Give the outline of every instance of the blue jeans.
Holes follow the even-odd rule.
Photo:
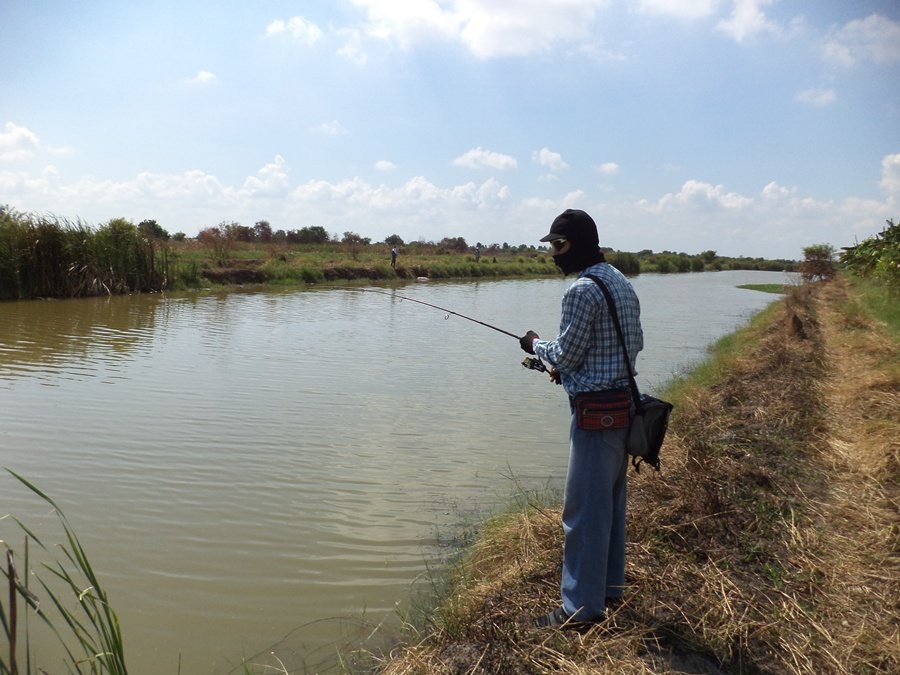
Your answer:
[[[573,415],[570,434],[570,454],[563,507],[564,551],[561,586],[563,609],[578,620],[600,619],[605,613],[605,598],[622,597],[625,568],[625,522],[628,457],[625,448],[627,428],[598,432],[584,431],[577,428]]]

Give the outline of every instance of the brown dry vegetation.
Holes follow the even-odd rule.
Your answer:
[[[847,285],[839,279],[824,285],[797,287],[778,311],[780,315],[755,325],[747,347],[727,360],[713,385],[689,386],[680,391],[660,474],[645,471],[631,479],[627,581],[624,603],[612,611],[607,621],[584,630],[532,628],[528,619],[557,605],[562,542],[559,509],[533,505],[490,521],[454,571],[454,585],[430,618],[428,629],[410,629],[411,640],[384,658],[379,671],[386,675],[473,673],[900,673],[900,575],[898,571],[898,466],[900,451],[900,369],[897,343],[855,306]]]

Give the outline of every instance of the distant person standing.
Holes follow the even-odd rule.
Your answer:
[[[475,250],[475,261],[478,262],[480,261],[481,252],[480,249],[480,245],[476,245]]]
[[[396,246],[394,246],[391,250],[391,267],[394,268],[396,267],[397,251]]]

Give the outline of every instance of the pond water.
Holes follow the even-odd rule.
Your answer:
[[[339,643],[357,643],[392,625],[429,566],[440,558],[442,536],[506,503],[518,483],[527,488],[560,487],[567,463],[568,404],[561,388],[520,365],[524,355],[513,338],[429,307],[381,294],[324,289],[0,303],[0,463],[31,480],[60,504],[77,532],[120,617],[130,671],[135,674],[239,672],[242,658],[261,663],[273,653],[290,669],[325,670]],[[640,276],[633,280],[641,301],[646,348],[638,358],[638,383],[651,392],[704,357],[709,344],[740,325],[778,296],[735,288],[740,283],[789,283],[787,275],[760,271]],[[415,282],[393,290],[520,334],[531,328],[546,337],[556,336],[560,298],[569,281],[562,278],[458,283]],[[0,477],[0,515],[13,514],[53,542],[54,520],[49,508],[5,472]],[[19,551],[23,538],[9,518],[0,522],[0,536]],[[59,671],[49,648],[39,639],[40,665]]]

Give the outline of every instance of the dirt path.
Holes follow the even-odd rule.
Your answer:
[[[822,384],[827,410],[827,432],[822,449],[822,460],[826,465],[830,479],[827,499],[819,505],[822,540],[817,548],[830,553],[830,563],[821,570],[827,577],[830,610],[825,618],[832,627],[832,638],[846,665],[859,673],[865,666],[876,672],[898,672],[897,649],[900,644],[900,564],[898,534],[900,515],[900,349],[881,326],[864,317],[855,306],[845,283],[837,282],[826,287],[818,298],[817,306],[828,369]]]

